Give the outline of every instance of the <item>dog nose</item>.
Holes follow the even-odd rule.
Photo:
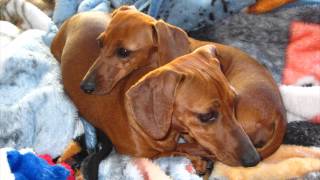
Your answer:
[[[88,81],[90,82],[81,82],[80,87],[85,93],[90,94],[94,91],[95,91],[96,86],[94,82]]]
[[[256,165],[260,162],[261,158],[258,153],[248,153],[244,155],[241,159],[241,164],[246,167],[251,167]]]

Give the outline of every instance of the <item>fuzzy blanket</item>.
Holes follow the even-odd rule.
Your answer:
[[[1,40],[0,75],[0,147],[13,147],[18,149],[31,146],[37,154],[49,154],[54,157],[60,155],[67,144],[76,134],[83,131],[92,132],[92,127],[80,123],[76,108],[64,93],[60,80],[59,66],[51,54],[48,46],[57,29],[50,19],[46,18],[44,14],[37,12],[38,21],[44,22],[46,29],[25,31],[20,34],[20,30],[7,22],[1,22]],[[293,19],[297,20],[320,23],[319,5],[285,9],[268,14],[258,16],[242,13],[226,18],[221,22],[210,26],[204,30],[190,33],[193,36],[235,46],[247,52],[257,58],[271,70],[276,80],[280,83],[285,60],[285,49],[288,43],[289,25]],[[279,86],[291,121],[308,120],[319,113],[320,105],[316,104],[320,97],[318,85],[311,88],[303,87]],[[139,179],[139,170],[131,166],[132,162],[130,157],[113,153],[99,165],[100,179]],[[78,0],[58,1],[52,20],[59,25],[68,17],[78,12],[91,9],[109,11],[109,7],[104,4],[119,2],[111,1]],[[161,169],[174,179],[202,179],[191,171],[184,170],[191,163],[188,159],[180,157],[175,158],[169,157],[154,161]],[[26,16],[29,21],[35,17]],[[94,137],[87,141],[94,143]],[[23,1],[12,0],[20,3]]]
[[[42,36],[46,33],[39,30],[30,30],[22,33],[9,44],[2,51],[0,58],[0,124],[0,147],[13,147],[17,148],[30,147],[34,149],[37,153],[47,153],[50,148],[50,154],[55,157],[59,155],[73,136],[75,122],[77,115],[76,110],[72,103],[65,94],[62,86],[60,82],[60,72],[58,64],[51,54],[49,48],[43,43]]]

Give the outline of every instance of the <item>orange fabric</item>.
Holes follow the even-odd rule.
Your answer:
[[[317,149],[308,147],[292,145],[281,145],[279,149],[267,159],[264,160],[254,167],[244,168],[246,167],[233,167],[225,165],[220,162],[216,162],[214,166],[214,170],[212,173],[216,176],[223,176],[230,180],[242,180],[246,180],[259,179],[259,177],[263,177],[263,179],[304,179],[300,177],[303,176],[307,173],[314,171],[318,171],[320,167],[320,151]]]
[[[248,13],[257,13],[255,14],[265,13],[277,8],[278,8],[288,3],[295,1],[296,0],[257,0],[257,2],[249,7],[248,9]]]
[[[320,81],[320,24],[311,24],[300,22],[293,22],[291,25],[291,31],[290,40],[289,44],[287,48],[286,61],[286,65],[283,74],[283,84],[289,85],[290,84],[294,84],[300,79],[307,76],[313,76],[316,80]]]

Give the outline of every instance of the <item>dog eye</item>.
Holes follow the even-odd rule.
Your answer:
[[[213,111],[208,113],[203,114],[199,114],[198,117],[199,120],[204,123],[212,122],[216,120],[218,118],[219,114],[217,111]]]
[[[100,38],[96,41],[98,41],[98,44],[99,48],[103,48],[104,45],[103,40],[104,39]]]
[[[124,48],[119,48],[117,51],[117,56],[121,58],[125,58],[129,56],[130,55],[130,51]]]

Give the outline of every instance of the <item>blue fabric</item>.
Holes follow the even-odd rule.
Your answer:
[[[151,0],[151,3],[149,8],[148,13],[150,16],[157,17],[159,13],[160,9],[160,8],[162,4],[165,0]]]
[[[180,27],[186,30],[194,30],[214,23],[219,20],[238,12],[242,9],[256,2],[253,0],[201,0],[197,1],[191,0],[182,0],[184,1],[176,0],[56,0],[56,6],[53,17],[54,22],[59,28],[66,19],[79,12],[94,10],[99,11],[110,12],[114,9],[111,8],[117,8],[123,5],[135,5],[138,10],[145,12],[158,19],[160,18],[170,23]]]
[[[55,7],[53,15],[53,21],[59,28],[65,20],[73,15],[77,12],[78,4],[78,0],[56,0],[55,3]]]
[[[70,173],[68,170],[63,167],[59,165],[55,165],[53,166],[49,165],[46,161],[36,156],[35,154],[31,153],[21,154],[18,151],[14,150],[15,151],[11,151],[7,152],[7,156],[8,162],[10,166],[11,171],[14,175],[16,180],[62,180],[67,179]]]
[[[79,12],[94,10],[96,11],[111,12],[113,7],[117,8],[122,5],[135,5],[138,10],[143,11],[156,18],[160,18],[170,23],[180,27],[188,31],[191,30],[195,30],[208,25],[211,25],[224,18],[238,12],[244,8],[255,3],[255,0],[201,0],[197,1],[191,0],[182,0],[184,1],[176,0],[56,0],[56,4],[53,16],[54,23],[59,27],[66,19]],[[320,4],[320,0],[298,0],[297,2],[288,4],[283,8],[289,8],[302,5],[311,4]]]
[[[239,12],[244,8],[255,3],[257,1],[253,0],[198,0],[199,1],[191,0],[182,0],[184,1],[176,0],[152,0],[151,5],[148,13],[158,19],[159,18],[163,20],[179,27],[187,31],[196,30],[206,26],[212,25],[221,20],[231,15],[235,14]]]
[[[320,0],[297,0],[296,2],[288,4],[286,7],[291,7],[303,5],[307,5],[320,4]]]
[[[53,39],[58,31],[58,27],[54,24],[51,24],[48,31],[42,38],[42,39],[47,46],[50,47],[53,40]]]
[[[110,1],[106,0],[84,0],[79,4],[78,11],[79,12],[83,12],[92,10],[97,11],[107,12],[111,11],[110,8]]]

